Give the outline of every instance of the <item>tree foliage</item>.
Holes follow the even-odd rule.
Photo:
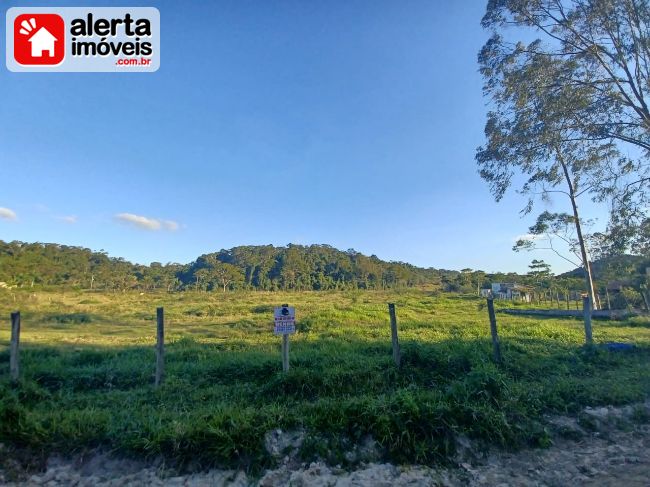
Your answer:
[[[535,278],[547,278],[552,276],[551,266],[542,260],[533,259],[529,266],[530,270],[527,274]]]
[[[0,241],[0,293],[4,286],[33,289],[81,289],[101,291],[217,291],[242,289],[255,290],[318,290],[391,289],[424,286],[432,290],[476,294],[477,288],[489,288],[491,282],[514,282],[535,287],[579,291],[583,273],[580,269],[561,276],[550,276],[542,280],[537,276],[512,273],[487,273],[481,270],[464,269],[459,271],[418,267],[403,263],[382,261],[375,256],[366,256],[353,250],[343,252],[326,245],[276,247],[272,246],[243,246],[204,255],[187,264],[153,262],[148,266],[131,263],[123,259],[110,257],[103,251],[95,252],[85,248],[53,244]],[[650,258],[622,256],[595,262],[594,267],[602,293],[607,280],[622,279],[637,287],[646,281],[646,267],[650,267]],[[291,269],[284,271],[285,263],[290,263]]]
[[[610,204],[611,219],[608,230],[610,243],[606,250],[610,253],[623,252],[629,248],[642,253],[644,243],[635,237],[648,223],[647,213],[649,189],[648,154],[650,150],[650,111],[648,107],[650,88],[650,8],[646,0],[490,0],[482,24],[494,33],[480,52],[479,61],[486,81],[485,91],[495,103],[485,128],[490,142],[479,152],[478,159],[482,176],[488,181],[497,199],[501,198],[514,176],[513,166],[529,177],[521,190],[531,195],[546,194],[562,177],[556,166],[550,163],[562,155],[567,161],[577,192],[589,192],[593,198]],[[504,35],[510,26],[520,35],[534,34],[533,42],[510,42]],[[635,148],[631,157],[621,157],[617,149],[626,146]],[[509,165],[498,164],[505,160],[510,161]]]
[[[290,244],[286,247],[262,246],[242,246],[203,255],[187,265],[153,263],[149,266],[133,264],[122,259],[109,257],[105,252],[93,252],[89,249],[52,244],[12,242],[8,243],[0,241],[0,280],[10,286],[53,286],[116,290],[139,289],[143,290],[164,289],[168,291],[187,289],[209,291],[217,289],[305,290],[354,289],[377,289],[420,286],[425,284],[439,285],[443,271],[419,268],[403,262],[386,262],[373,255],[369,257],[351,249],[343,252],[326,245],[303,246]]]

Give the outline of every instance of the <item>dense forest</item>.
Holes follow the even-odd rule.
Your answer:
[[[582,271],[578,270],[559,276],[553,276],[543,261],[534,261],[528,274],[489,274],[479,270],[464,269],[457,271],[418,267],[402,262],[386,262],[374,255],[366,256],[354,250],[341,251],[327,245],[241,246],[200,256],[193,262],[186,264],[153,262],[149,266],[131,263],[121,258],[109,257],[105,251],[96,252],[80,247],[41,243],[7,242],[0,241],[0,286],[24,288],[67,288],[122,291],[131,289],[145,291],[157,290],[174,291],[194,290],[207,291],[224,291],[240,289],[279,290],[383,289],[427,286],[432,289],[455,292],[477,292],[479,288],[489,287],[490,282],[516,282],[537,288],[582,291]],[[650,264],[650,258],[623,256],[594,263],[594,271],[602,286],[614,279],[622,280],[632,287],[645,284],[645,270]]]
[[[418,286],[428,284],[440,284],[442,271],[419,268],[406,263],[381,261],[376,255],[368,257],[354,250],[340,251],[326,245],[303,246],[290,244],[286,247],[262,246],[242,246],[200,256],[194,262],[183,264],[153,262],[148,266],[131,263],[120,258],[109,257],[105,252],[95,252],[85,248],[53,244],[13,242],[8,243],[0,241],[0,280],[8,286],[27,287],[67,286],[88,289],[124,290],[129,289],[165,289],[169,291],[191,289],[206,290],[252,289],[269,290],[318,290],[358,288],[371,289]]]

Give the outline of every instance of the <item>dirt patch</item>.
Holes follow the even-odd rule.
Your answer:
[[[553,443],[549,448],[519,451],[515,453],[485,450],[463,437],[458,438],[457,468],[432,468],[424,466],[398,466],[376,463],[362,463],[352,472],[320,462],[300,464],[290,452],[297,450],[302,440],[303,432],[282,432],[276,429],[268,434],[266,440],[269,451],[281,464],[275,469],[266,471],[261,478],[248,477],[245,472],[232,470],[214,470],[181,476],[172,476],[161,463],[144,463],[132,460],[119,460],[105,454],[95,454],[89,457],[67,460],[51,455],[42,472],[32,473],[0,470],[0,484],[16,485],[75,486],[159,485],[172,486],[245,486],[256,485],[266,487],[289,485],[294,486],[370,486],[374,487],[410,485],[529,486],[563,486],[567,485],[645,487],[650,485],[650,402],[617,408],[612,407],[588,408],[575,417],[559,416],[546,418]],[[14,475],[19,475],[21,480],[9,482]]]

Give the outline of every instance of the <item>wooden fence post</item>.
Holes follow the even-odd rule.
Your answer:
[[[587,345],[591,345],[593,342],[592,335],[591,312],[591,302],[589,296],[585,296],[583,299],[584,324],[585,328],[585,336]]]
[[[155,386],[158,387],[161,385],[164,378],[164,307],[157,307],[157,332],[156,355],[156,365]]]
[[[21,323],[20,316],[20,311],[11,312],[11,331],[10,354],[10,374],[12,382],[17,382],[20,374],[19,354],[20,332],[20,327]]]
[[[284,372],[289,372],[289,335],[285,333],[282,336],[282,363]]]
[[[493,347],[494,357],[495,362],[500,363],[502,362],[502,359],[498,335],[496,318],[494,308],[493,300],[489,298],[487,300],[487,305],[490,323],[490,327]]]
[[[388,304],[390,319],[391,329],[392,345],[393,355],[393,359],[397,367],[399,367],[401,360],[401,356],[398,338],[397,323],[394,303],[390,303]]]

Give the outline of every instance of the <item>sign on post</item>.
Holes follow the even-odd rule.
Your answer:
[[[289,335],[295,333],[295,308],[285,304],[280,307],[276,307],[274,310],[274,333],[277,335],[282,335],[282,357],[283,371],[286,372],[289,370]]]
[[[278,335],[286,335],[295,333],[295,308],[284,305],[283,306],[274,308],[274,321],[275,325],[274,329],[274,333]]]

